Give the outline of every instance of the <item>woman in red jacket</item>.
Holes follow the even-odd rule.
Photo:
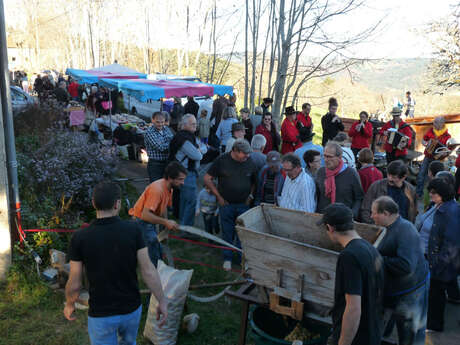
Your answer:
[[[298,122],[296,118],[296,112],[294,107],[290,106],[286,108],[285,113],[286,117],[283,121],[281,128],[281,135],[282,143],[281,152],[283,155],[290,152],[294,152],[298,148],[302,146],[301,142],[298,138],[299,134],[298,129]]]
[[[262,119],[262,123],[256,127],[255,134],[260,134],[264,136],[266,140],[266,144],[263,153],[266,154],[271,151],[279,151],[280,137],[276,129],[276,127],[272,120],[272,114],[268,112],[263,115]]]
[[[373,130],[372,124],[368,120],[369,116],[367,112],[363,111],[359,114],[360,121],[356,121],[351,127],[348,133],[349,137],[352,138],[351,149],[354,153],[356,160],[359,151],[364,148],[369,148],[369,140],[372,136]]]

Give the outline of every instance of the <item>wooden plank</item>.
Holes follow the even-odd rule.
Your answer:
[[[236,219],[236,225],[251,229],[258,232],[263,233],[268,233],[267,226],[263,218],[261,206],[253,207],[241,215]]]
[[[334,296],[334,281],[331,280],[330,286],[320,286],[319,284],[309,283],[309,274],[305,274],[305,285],[302,297],[304,299],[330,308],[333,304]],[[265,267],[260,267],[264,264],[257,263],[248,268],[248,273],[256,284],[266,287],[273,290],[276,286],[275,281],[276,279],[271,271]],[[297,283],[295,277],[288,273],[285,275],[284,288],[285,289],[293,292],[296,291]]]
[[[322,288],[329,288],[333,287],[335,279],[335,267],[324,267],[318,268],[318,266],[312,263],[287,260],[283,257],[278,255],[271,255],[263,252],[257,249],[253,249],[247,252],[247,256],[246,258],[250,269],[253,265],[255,266],[268,271],[270,276],[274,283],[272,287],[279,286],[277,283],[275,271],[278,266],[283,265],[283,282],[282,287],[284,287],[287,278],[297,281],[300,274],[304,275],[304,283],[303,290],[310,288],[313,285],[317,285]],[[299,291],[297,284],[295,287],[295,292]],[[262,255],[264,256],[264,260],[259,260]]]
[[[243,248],[243,252],[252,248],[262,250],[260,251],[280,255],[298,262],[311,263],[312,259],[319,267],[327,269],[333,266],[335,271],[336,262],[339,253],[325,249],[313,246],[303,243],[266,234],[261,234],[257,232],[239,227],[236,228]]]
[[[273,206],[265,209],[267,213],[271,214],[272,224],[273,231],[269,233],[280,237],[292,239],[293,240],[336,251],[340,251],[341,247],[337,244],[333,244],[330,240],[327,235],[325,226],[319,226],[315,224],[322,218],[322,214],[310,213],[284,209]],[[355,229],[361,237],[374,244],[383,228],[373,225],[355,222]]]

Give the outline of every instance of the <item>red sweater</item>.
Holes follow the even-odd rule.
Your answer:
[[[282,141],[281,152],[283,155],[290,152],[294,152],[298,148],[302,146],[301,142],[298,138],[299,133],[297,127],[297,119],[292,122],[286,117],[283,121],[281,128],[281,137]]]
[[[266,140],[266,144],[263,153],[266,154],[269,152],[273,150],[278,151],[278,147],[274,147],[273,137],[270,131],[262,124],[261,124],[256,127],[255,134],[260,134],[264,136]]]
[[[395,150],[395,155],[396,157],[403,156],[407,155],[407,147],[411,146],[412,140],[412,132],[409,126],[405,126],[407,125],[404,121],[400,121],[399,127],[398,132],[399,132],[409,137],[408,143],[405,149],[401,150],[395,148],[393,149],[392,145],[388,143],[388,137],[385,142],[384,149],[387,153],[392,153],[394,149]],[[381,129],[379,133],[380,135],[384,135],[383,133],[387,130],[391,128],[394,128],[394,123],[392,119],[391,121],[387,122]]]
[[[312,125],[312,121],[310,116],[308,115],[306,115],[302,112],[298,112],[296,118],[296,120],[301,122],[304,127],[311,127]]]
[[[432,139],[437,139],[441,144],[446,145],[447,140],[451,138],[451,136],[447,131],[439,137],[436,137],[436,136],[432,127],[424,136],[423,139],[424,141],[428,142]],[[433,158],[433,155],[427,152],[427,151],[425,148],[424,154],[429,158]]]
[[[359,174],[364,193],[366,193],[373,182],[383,179],[383,175],[381,171],[371,164],[370,166],[364,167],[358,170],[358,174]]]
[[[353,123],[348,133],[349,137],[353,138],[352,139],[351,148],[361,149],[364,148],[368,148],[369,146],[369,140],[372,136],[373,130],[372,124],[371,123],[367,121],[364,126],[360,131],[357,131],[356,127],[360,124],[360,121],[356,121],[358,122]]]
[[[68,91],[71,97],[78,97],[78,88],[79,84],[75,82],[71,82],[68,87]]]

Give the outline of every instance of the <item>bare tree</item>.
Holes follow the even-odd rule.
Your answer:
[[[430,88],[425,91],[432,92],[442,92],[450,88],[456,88],[460,87],[460,2],[454,7],[452,12],[448,18],[438,21],[429,24],[426,30],[426,33],[430,39],[432,45],[435,50],[435,57],[430,67],[430,74],[432,82]]]

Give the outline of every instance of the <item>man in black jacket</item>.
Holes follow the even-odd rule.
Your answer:
[[[322,130],[323,128],[322,146],[325,146],[328,141],[333,139],[339,132],[344,130],[344,126],[341,120],[336,113],[338,108],[338,104],[335,98],[331,97],[329,100],[329,112],[321,118]]]
[[[398,329],[398,344],[413,345],[425,345],[425,333],[428,304],[429,280],[429,269],[421,248],[419,235],[414,225],[400,216],[398,206],[389,196],[381,196],[372,203],[372,218],[376,225],[385,226],[387,231],[383,239],[377,247],[384,260],[385,274],[385,320],[387,324],[385,335],[389,335],[395,322]]]
[[[177,132],[177,129],[178,125],[181,121],[182,117],[184,114],[184,108],[181,103],[181,99],[178,97],[174,97],[174,102],[173,107],[170,114],[170,127],[175,131],[173,132]]]
[[[184,114],[193,114],[197,119],[198,110],[199,112],[199,107],[198,103],[195,102],[194,97],[190,96],[187,97],[187,102],[184,106]]]

